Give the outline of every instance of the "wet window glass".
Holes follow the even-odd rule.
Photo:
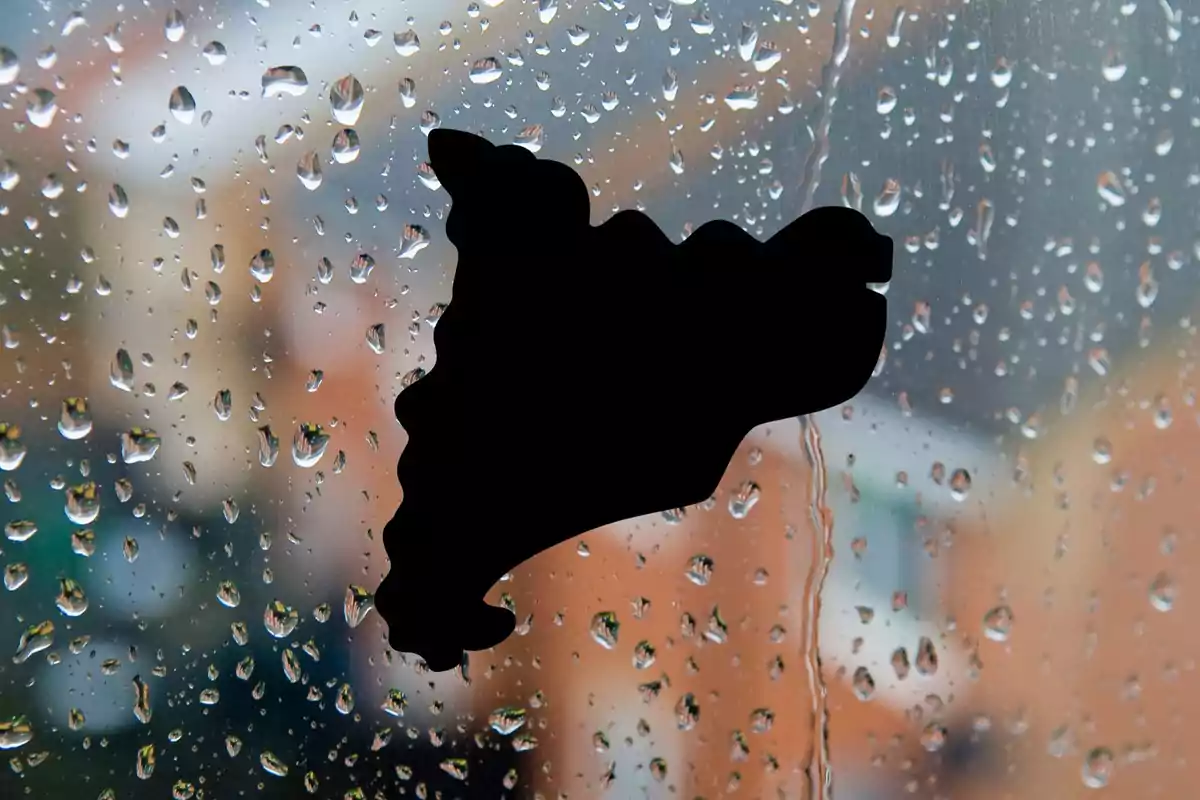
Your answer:
[[[0,798],[752,797],[833,798],[1188,797],[1195,782],[1198,636],[1188,622],[1200,477],[1196,358],[1200,257],[1200,12],[1184,0],[1070,2],[787,0],[381,2],[59,3],[12,0],[0,38],[0,567],[0,642]],[[439,126],[466,130],[572,165],[590,189],[594,223],[637,207],[677,242],[708,219],[729,219],[763,240],[815,206],[855,207],[896,242],[887,340],[867,389],[843,407],[754,429],[708,502],[608,526],[562,544],[514,569],[487,596],[517,612],[517,633],[444,674],[390,648],[372,594],[389,567],[379,534],[402,497],[394,468],[407,436],[392,414],[396,395],[436,361],[431,333],[450,295],[456,253],[444,235],[449,199],[429,165],[425,136]],[[795,340],[781,369],[821,382],[809,358],[856,321],[830,315],[821,340]],[[539,310],[511,297],[512,369],[535,369],[521,345],[539,334]],[[538,209],[496,248],[537,248]],[[737,363],[711,363],[713,380],[756,383]],[[825,313],[817,289],[794,299],[796,316]],[[537,475],[511,505],[539,515]]]

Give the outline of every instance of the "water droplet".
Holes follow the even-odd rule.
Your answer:
[[[146,462],[151,460],[157,452],[161,444],[161,439],[154,430],[146,428],[135,427],[122,434],[121,440],[122,462],[128,465]]]
[[[67,489],[65,493],[64,513],[74,523],[81,526],[87,526],[96,520],[100,512],[100,500],[98,488],[94,482],[88,482]]]
[[[1119,177],[1113,171],[1105,171],[1097,177],[1096,189],[1099,196],[1109,205],[1113,207],[1122,207],[1126,201],[1125,189]]]
[[[985,635],[988,639],[999,642],[1007,641],[1010,635],[1014,619],[1011,609],[1004,604],[993,608],[985,614],[983,622]]]
[[[297,66],[279,66],[268,68],[261,77],[262,97],[267,98],[283,95],[298,97],[304,95],[308,88],[308,80],[303,70]]]
[[[301,156],[297,164],[297,176],[304,187],[313,192],[322,185],[323,177],[320,161],[320,157],[316,150],[310,150]]]
[[[258,432],[259,448],[258,452],[260,464],[265,468],[271,468],[275,463],[278,456],[280,445],[280,440],[272,431],[269,425],[259,428]]]
[[[972,484],[971,478],[969,473],[966,469],[959,468],[952,473],[949,484],[952,498],[960,503],[965,500],[969,494]]]
[[[4,582],[5,588],[9,591],[15,591],[21,588],[27,582],[29,575],[28,567],[25,563],[18,562],[9,564],[5,567],[4,578]]]
[[[89,603],[82,586],[72,579],[59,578],[60,589],[55,601],[58,609],[64,616],[73,617],[79,617],[87,611]]]
[[[239,606],[241,601],[240,592],[234,582],[229,580],[224,580],[220,582],[216,596],[219,602],[224,606],[228,608],[235,608]]]
[[[91,432],[93,425],[91,413],[86,399],[79,397],[69,397],[63,401],[58,428],[61,435],[68,440],[76,440],[84,438]]]
[[[409,29],[403,32],[396,32],[393,37],[394,47],[397,53],[404,57],[410,57],[416,54],[420,49],[420,42],[415,30]]]
[[[1108,51],[1102,62],[1101,69],[1104,79],[1109,82],[1115,82],[1120,80],[1127,72],[1127,65],[1123,56],[1118,50],[1113,49]]]
[[[385,328],[385,323],[377,323],[368,328],[366,334],[366,342],[373,352],[378,355],[382,355],[386,351]]]
[[[873,201],[873,211],[877,217],[891,217],[899,207],[901,196],[901,185],[895,178],[889,178],[885,182],[880,192]]]
[[[9,85],[17,81],[20,71],[20,65],[18,56],[14,51],[7,47],[0,46],[0,86]]]
[[[330,439],[321,426],[310,423],[301,423],[294,434],[292,445],[292,456],[295,464],[303,468],[310,468],[316,465],[324,454]]]
[[[332,116],[337,123],[350,128],[356,124],[363,108],[365,96],[361,83],[351,74],[339,79],[330,87],[329,95]]]
[[[108,196],[108,206],[112,214],[117,218],[122,219],[126,217],[129,211],[129,200],[125,190],[120,184],[113,184]]]
[[[363,587],[351,584],[347,588],[343,603],[343,614],[348,627],[357,628],[374,607],[374,595]]]
[[[252,276],[261,284],[269,283],[275,272],[275,257],[270,249],[264,248],[253,256],[249,264],[249,269]]]
[[[1177,586],[1168,574],[1160,571],[1151,581],[1149,589],[1149,599],[1152,607],[1161,612],[1168,612],[1173,608],[1178,594]]]
[[[34,655],[47,649],[52,646],[55,628],[53,622],[48,620],[27,627],[20,636],[17,649],[12,659],[14,664],[22,664]],[[1,726],[0,731],[4,731]]]
[[[48,89],[39,88],[32,91],[26,107],[26,116],[34,126],[44,129],[49,127],[52,123],[58,110],[56,95]]]
[[[31,520],[13,520],[6,524],[5,529],[6,538],[15,542],[23,542],[28,540],[37,533],[39,529],[36,523]]]
[[[173,9],[167,14],[164,26],[164,34],[169,42],[176,43],[182,40],[186,32],[186,20],[184,14],[178,9]]]
[[[20,440],[21,431],[19,426],[5,422],[0,422],[0,470],[7,471],[14,471],[20,466],[27,452],[27,447]]]
[[[473,83],[479,85],[486,85],[496,81],[503,75],[503,69],[495,57],[487,57],[474,61],[469,70],[469,80]]]
[[[1087,752],[1081,772],[1082,779],[1085,786],[1089,788],[1098,789],[1106,787],[1111,780],[1115,770],[1116,762],[1114,755],[1108,748],[1098,747]]]
[[[761,493],[760,487],[754,481],[743,481],[730,496],[728,504],[729,513],[735,519],[744,519],[759,500]]]
[[[332,157],[338,164],[347,164],[357,160],[360,152],[360,141],[357,132],[351,128],[345,128],[335,135],[332,145]]]
[[[607,649],[612,649],[617,645],[620,624],[615,613],[610,611],[600,611],[593,616],[589,629],[594,640],[603,647]]]
[[[12,750],[22,747],[30,742],[33,737],[33,731],[27,717],[18,715],[4,720],[0,720],[0,750]]]
[[[524,708],[510,707],[504,707],[494,710],[489,716],[488,722],[491,729],[503,736],[511,735],[521,728],[526,723],[526,712]]]
[[[406,224],[403,228],[398,255],[399,258],[413,258],[430,243],[429,233],[421,226]]]
[[[635,645],[633,656],[633,664],[636,669],[647,669],[655,663],[656,659],[656,650],[648,641],[644,640]]]
[[[194,121],[196,106],[195,100],[187,87],[180,85],[171,92],[168,103],[168,108],[172,115],[182,124],[189,125]]]
[[[219,66],[225,62],[227,58],[227,50],[223,43],[214,40],[206,44],[202,50],[202,54],[209,64],[215,66]]]
[[[299,622],[299,616],[295,609],[275,599],[266,609],[264,613],[264,626],[269,634],[275,638],[282,639],[288,637],[295,629]]]
[[[357,284],[362,284],[366,282],[375,267],[375,261],[373,257],[366,253],[359,253],[352,262],[350,268],[350,277],[351,281]]]
[[[139,675],[135,675],[132,680],[132,686],[134,693],[133,713],[136,719],[143,724],[149,724],[152,717],[152,710],[150,696],[150,687]]]
[[[680,731],[688,731],[693,729],[698,722],[700,714],[700,707],[692,693],[685,693],[675,705],[674,711],[677,727]]]
[[[758,88],[753,85],[737,85],[725,96],[724,100],[726,104],[733,111],[750,110],[756,109],[759,102]]]
[[[688,579],[698,586],[706,586],[710,582],[715,562],[709,556],[702,554],[697,554],[690,559],[685,573]]]
[[[539,152],[545,144],[545,136],[543,126],[535,124],[523,127],[514,137],[513,143],[520,146],[524,147],[534,153]]]
[[[852,685],[854,693],[859,700],[866,701],[871,699],[875,693],[876,685],[874,679],[869,670],[865,667],[860,666],[855,671],[852,677]]]

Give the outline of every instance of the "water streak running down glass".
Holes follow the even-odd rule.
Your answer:
[[[9,659],[0,664],[0,797],[521,797],[789,797],[828,798],[1189,797],[1197,780],[1197,636],[1190,607],[1197,568],[1197,302],[1200,298],[1200,12],[1181,0],[1009,3],[992,0],[796,0],[450,2],[58,4],[13,0],[0,41],[0,558]],[[436,363],[432,334],[449,299],[456,254],[444,235],[448,198],[427,162],[426,134],[444,124],[572,165],[589,187],[595,224],[623,208],[642,208],[677,242],[706,220],[724,217],[764,240],[812,206],[854,206],[897,243],[888,339],[868,388],[844,408],[756,429],[741,445],[713,499],[588,533],[516,568],[487,597],[516,610],[518,635],[445,675],[390,650],[371,593],[388,567],[378,534],[401,499],[394,463],[407,438],[391,414],[395,397]],[[491,334],[509,344],[512,372],[537,369],[544,310],[510,297],[511,322]],[[794,298],[796,315],[827,316],[827,337],[794,343],[786,370],[819,382],[811,355],[836,347],[845,324],[815,295]],[[538,515],[541,480],[533,473],[504,514]],[[493,247],[536,248],[539,208]],[[613,330],[630,330],[651,313],[630,285],[631,311],[612,314]],[[755,388],[744,363],[712,363],[712,379]],[[633,460],[671,444],[649,440]]]

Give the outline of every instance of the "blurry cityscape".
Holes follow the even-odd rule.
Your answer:
[[[5,486],[1,634],[14,656],[0,662],[0,798],[451,797],[951,798],[1188,797],[1200,752],[1185,723],[1200,707],[1188,583],[1198,566],[1194,495],[1200,439],[1194,379],[1200,264],[1200,11],[1181,0],[1012,3],[983,0],[632,3],[543,0],[78,4],[11,2],[0,44],[0,468]],[[518,609],[518,635],[451,674],[430,674],[414,656],[391,652],[370,595],[388,568],[378,533],[402,497],[394,466],[406,439],[391,410],[407,374],[433,363],[432,328],[449,297],[456,256],[442,233],[449,200],[426,163],[425,134],[445,124],[573,165],[591,189],[595,223],[623,208],[642,208],[676,241],[708,218],[729,218],[763,239],[813,205],[852,205],[897,242],[889,339],[868,389],[845,408],[761,427],[747,438],[710,502],[597,530],[526,562],[493,589]],[[838,345],[839,318],[823,342],[796,341],[793,369],[807,380],[806,351]],[[531,208],[528,227],[496,247],[536,248],[539,218]],[[511,297],[515,325],[537,325],[537,310]],[[715,378],[755,383],[734,364],[712,364]],[[796,297],[795,314],[822,314],[820,297]],[[539,514],[536,486],[516,502]]]

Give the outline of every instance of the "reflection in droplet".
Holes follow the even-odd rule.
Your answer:
[[[323,179],[319,154],[313,149],[301,156],[297,164],[297,176],[304,187],[312,192],[321,186]]]
[[[96,520],[100,512],[100,501],[98,489],[94,481],[67,488],[64,510],[67,517],[74,523],[81,526],[87,526]]]
[[[90,605],[85,592],[80,584],[70,578],[59,578],[60,590],[56,598],[56,606],[64,616],[77,617],[85,613]]]
[[[157,452],[161,444],[161,439],[154,430],[146,428],[134,427],[122,434],[121,441],[121,450],[122,460],[126,465],[141,463],[151,460]]]
[[[416,54],[420,49],[420,42],[415,30],[409,29],[403,32],[399,32],[395,33],[393,38],[395,51],[403,57],[410,57]]]
[[[53,643],[55,629],[53,622],[47,620],[27,627],[22,633],[16,651],[12,659],[14,664],[22,664],[34,655],[49,648]]]
[[[211,41],[206,44],[202,50],[202,54],[209,64],[215,66],[219,66],[224,63],[227,57],[227,50],[223,43],[216,41]]]
[[[1088,752],[1085,758],[1081,773],[1084,785],[1089,788],[1098,789],[1108,786],[1115,770],[1116,760],[1112,752],[1108,748],[1098,747]]]
[[[261,77],[262,97],[267,98],[283,95],[298,97],[304,95],[308,88],[308,80],[303,70],[296,66],[279,66],[268,68]]]
[[[365,99],[364,91],[360,82],[352,75],[347,75],[332,84],[329,91],[331,114],[336,122],[350,128],[356,124],[361,113]]]
[[[27,453],[27,446],[22,443],[20,439],[21,431],[19,426],[5,422],[0,422],[0,470],[7,471],[14,471],[20,466]]]
[[[177,121],[189,126],[194,120],[196,108],[196,102],[190,91],[185,86],[179,85],[171,92],[168,102],[168,109]]]
[[[129,199],[123,187],[118,184],[113,184],[108,196],[108,206],[112,214],[119,219],[127,216],[129,209]]]
[[[593,616],[589,629],[594,641],[606,649],[613,649],[618,642],[620,624],[615,613],[610,611],[600,611]]]
[[[20,64],[19,59],[16,53],[8,47],[0,46],[0,86],[9,85],[17,81],[20,71]]]
[[[360,150],[359,136],[353,128],[344,128],[336,134],[331,149],[333,159],[340,164],[349,164],[358,158]]]
[[[385,327],[385,323],[377,323],[368,328],[366,334],[366,340],[368,345],[375,354],[380,355],[384,353],[386,348]]]
[[[91,413],[86,399],[81,397],[70,397],[63,400],[58,427],[60,434],[68,440],[78,440],[84,438],[91,432],[93,425]]]
[[[0,720],[0,750],[12,750],[22,747],[30,742],[33,737],[33,731],[27,717],[19,715]]]
[[[1125,189],[1119,177],[1113,171],[1105,171],[1097,177],[1096,189],[1099,196],[1108,204],[1113,207],[1119,207],[1124,205],[1126,201]]]
[[[374,607],[374,595],[364,587],[351,584],[347,588],[343,602],[343,614],[348,627],[357,628]]]
[[[58,110],[56,94],[47,89],[39,88],[32,91],[26,107],[26,115],[31,124],[42,129],[48,128],[52,123]]]
[[[296,610],[278,600],[274,600],[266,608],[264,615],[264,626],[272,637],[280,639],[288,637],[295,629],[299,622],[299,616]]]
[[[184,14],[178,9],[173,9],[167,14],[164,26],[164,34],[169,42],[176,43],[182,40],[186,32],[186,22]]]
[[[264,248],[254,255],[250,261],[249,268],[251,275],[260,283],[264,284],[270,282],[275,272],[275,258],[272,252],[269,248]]]
[[[484,85],[497,81],[503,75],[503,69],[495,57],[486,57],[473,62],[469,71],[469,79],[473,84]]]
[[[303,468],[311,468],[318,463],[326,451],[330,438],[319,424],[301,423],[294,434],[292,445],[292,456],[295,464]]]

